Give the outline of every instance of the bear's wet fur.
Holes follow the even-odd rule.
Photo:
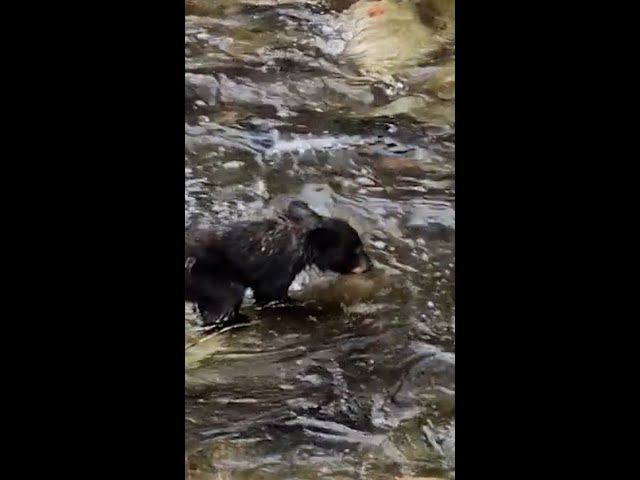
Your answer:
[[[345,220],[320,216],[304,202],[296,200],[291,202],[285,212],[273,218],[260,221],[244,221],[209,229],[185,233],[185,300],[197,304],[205,327],[224,326],[239,322],[242,317],[239,312],[246,288],[252,288],[256,303],[262,304],[274,301],[287,301],[289,287],[297,275],[306,267],[314,265],[323,271],[332,271],[340,274],[363,273],[373,268],[371,261],[365,250],[358,234]]]

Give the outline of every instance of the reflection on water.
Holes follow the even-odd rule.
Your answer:
[[[359,277],[340,277],[305,271],[294,283],[292,294],[305,302],[303,307],[256,308],[248,297],[244,310],[254,320],[250,325],[204,338],[194,331],[190,306],[185,308],[185,419],[187,464],[190,478],[385,479],[406,476],[453,477],[455,446],[455,154],[452,1],[419,1],[415,10],[393,14],[425,23],[410,28],[419,29],[428,48],[416,50],[390,21],[383,32],[394,37],[387,48],[402,49],[401,62],[389,64],[385,44],[366,39],[382,26],[368,23],[402,7],[402,1],[363,2],[307,0],[187,0],[185,55],[185,222],[220,222],[267,216],[294,196],[301,197],[320,213],[344,217],[361,232],[377,270]]]

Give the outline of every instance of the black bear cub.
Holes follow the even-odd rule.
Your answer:
[[[202,316],[204,325],[210,327],[229,325],[240,318],[239,311],[247,286],[253,290],[256,302],[260,304],[287,299],[288,288],[298,274],[308,266],[314,265],[324,271],[331,271],[342,274],[368,272],[373,266],[356,231],[344,220],[319,216],[303,201],[292,201],[285,212],[272,219],[240,222],[207,230],[185,233],[185,300],[196,304]]]

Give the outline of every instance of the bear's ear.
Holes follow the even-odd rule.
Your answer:
[[[304,224],[307,228],[318,228],[322,223],[322,217],[313,211],[305,202],[298,200],[293,200],[288,207],[287,216],[294,221]]]

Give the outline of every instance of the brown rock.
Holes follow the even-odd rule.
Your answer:
[[[388,157],[379,161],[377,165],[378,169],[388,173],[413,173],[420,172],[421,168],[415,159],[404,157]]]

